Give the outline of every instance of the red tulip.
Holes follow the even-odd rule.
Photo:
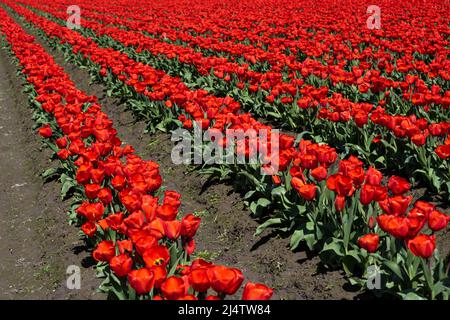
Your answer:
[[[382,181],[383,177],[381,172],[372,167],[371,167],[366,171],[366,175],[365,179],[366,183],[367,183],[374,186],[376,185],[380,185],[381,181]]]
[[[139,295],[149,293],[152,288],[154,284],[154,277],[152,272],[145,268],[140,268],[142,269],[134,270],[128,273],[128,277],[127,278],[130,285],[136,292]]]
[[[181,225],[181,235],[184,237],[189,238],[193,238],[195,235],[200,225],[201,219],[192,214],[188,214],[182,218]]]
[[[81,228],[84,233],[89,237],[93,237],[95,234],[97,230],[97,228],[96,224],[90,221],[89,221],[85,223],[84,223]]]
[[[310,171],[311,176],[319,182],[327,178],[328,172],[326,168],[322,166],[319,166]]]
[[[85,187],[85,191],[86,197],[90,199],[94,199],[97,198],[99,192],[101,188],[101,186],[97,184],[86,184]]]
[[[391,215],[401,216],[404,215],[410,204],[412,199],[412,196],[394,196],[378,202],[383,211]]]
[[[168,250],[166,246],[160,245],[156,245],[146,249],[143,255],[143,259],[147,267],[160,266],[165,266],[169,263],[170,259],[170,255]]]
[[[377,249],[379,244],[379,235],[377,234],[371,233],[363,236],[358,239],[358,243],[360,247],[365,249],[369,252],[371,253],[376,252]]]
[[[115,256],[115,246],[113,242],[108,240],[104,240],[99,243],[96,248],[93,252],[93,256],[96,261],[102,261],[107,262]]]
[[[395,195],[399,195],[403,194],[408,191],[409,191],[410,187],[410,186],[409,182],[405,179],[397,176],[393,176],[389,179],[388,183],[388,187],[392,192]]]
[[[200,267],[191,271],[189,275],[189,282],[193,289],[198,292],[206,292],[211,285],[208,276],[208,267]]]
[[[171,221],[163,221],[164,234],[168,239],[172,240],[176,240],[180,236],[181,228],[182,226],[180,221],[178,220],[173,220]]]
[[[450,144],[448,145],[442,145],[438,146],[435,150],[435,152],[439,157],[440,158],[445,160],[446,159],[450,157]]]
[[[108,205],[112,200],[112,193],[110,189],[108,188],[103,188],[101,189],[100,189],[97,195],[97,196],[101,202],[105,205]]]
[[[366,205],[370,204],[374,199],[375,195],[375,187],[369,184],[364,184],[361,189],[360,194],[360,200],[361,204]]]
[[[123,222],[124,214],[121,212],[116,212],[118,213],[108,215],[106,218],[106,221],[108,225],[112,230],[117,231],[122,223]]]
[[[57,152],[57,156],[62,160],[67,160],[70,155],[70,152],[66,149],[62,149]]]
[[[429,215],[428,220],[428,224],[431,230],[436,231],[442,230],[442,229],[446,228],[448,221],[450,221],[450,217],[436,210],[433,210]]]
[[[109,263],[110,265],[111,270],[119,277],[123,277],[128,275],[128,273],[132,270],[133,260],[126,254],[121,254],[112,258]]]
[[[44,138],[50,138],[52,136],[53,132],[49,124],[42,126],[38,131],[40,135]]]
[[[179,277],[175,276],[171,276],[164,281],[161,286],[161,289],[165,298],[171,300],[175,300],[183,296],[187,293],[187,288],[185,287],[185,283],[183,279]]]
[[[243,275],[241,271],[235,268],[229,268],[222,266],[215,266],[208,269],[208,276],[210,280],[212,288],[217,292],[226,294],[231,295],[237,291],[241,285],[244,279]]]
[[[392,235],[397,238],[404,238],[408,235],[409,229],[407,218],[400,217],[392,215],[384,214],[377,217],[378,224],[382,230]]]
[[[431,257],[435,249],[436,244],[435,243],[435,236],[433,235],[431,236],[423,234],[420,234],[413,239],[409,240],[407,244],[411,252],[416,256],[424,258],[428,258]]]
[[[346,199],[345,196],[337,195],[335,199],[335,208],[337,212],[341,212],[345,207],[345,203]]]
[[[314,199],[316,195],[317,187],[316,185],[312,184],[306,184],[304,185],[303,185],[298,189],[297,190],[301,196],[303,198],[308,201],[310,201]]]
[[[154,287],[156,288],[160,288],[162,283],[164,282],[167,276],[167,271],[165,266],[154,266],[149,269],[153,272],[154,278]]]
[[[164,220],[174,220],[176,217],[178,213],[178,208],[175,206],[164,204],[161,206],[157,207],[157,208],[156,212],[158,217]]]
[[[262,284],[248,282],[245,286],[243,291],[242,300],[269,300],[273,294],[273,290],[270,288]]]

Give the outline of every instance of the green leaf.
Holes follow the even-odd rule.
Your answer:
[[[404,281],[403,273],[402,272],[398,264],[394,262],[389,260],[386,260],[382,263],[387,267],[396,275],[403,281]]]
[[[425,300],[427,299],[413,292],[410,292],[406,294],[400,294],[404,300]]]
[[[281,218],[271,218],[273,219],[269,219],[259,226],[257,228],[254,235],[257,236],[263,232],[267,227],[274,225],[281,224],[282,221]]]

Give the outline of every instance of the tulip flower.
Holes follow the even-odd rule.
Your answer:
[[[432,256],[436,246],[435,240],[435,236],[434,235],[428,236],[430,235],[421,234],[407,242],[408,247],[412,253],[416,256],[424,258],[428,258]]]
[[[242,300],[269,300],[273,294],[273,290],[270,288],[262,284],[248,282],[245,286],[243,291]]]
[[[242,283],[244,279],[243,275],[241,271],[235,268],[229,268],[222,266],[215,266],[208,269],[208,277],[211,283],[211,286],[216,292],[225,294],[232,295],[238,290]]]
[[[50,138],[52,136],[53,132],[49,124],[42,126],[38,131],[40,135],[44,138]]]
[[[104,240],[99,243],[96,248],[93,252],[93,256],[96,261],[100,261],[107,262],[112,259],[115,255],[115,246],[113,242],[108,240]]]
[[[379,243],[380,238],[378,234],[371,233],[363,236],[358,239],[358,243],[360,247],[366,249],[369,253],[373,253],[377,250]]]
[[[119,277],[123,277],[128,275],[131,272],[133,264],[133,260],[126,254],[119,254],[121,255],[114,256],[109,262],[111,270]]]
[[[185,286],[185,281],[181,278],[176,276],[172,276],[168,278],[161,284],[161,291],[163,292],[163,296],[167,299],[171,300],[175,300],[182,297],[187,294],[187,289]]]
[[[149,293],[152,288],[154,284],[154,278],[153,273],[146,268],[140,268],[142,269],[133,270],[129,272],[127,278],[130,285],[136,292],[139,295]]]

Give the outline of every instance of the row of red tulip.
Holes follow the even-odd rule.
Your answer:
[[[275,84],[277,95],[285,93],[297,95],[300,89],[302,97],[297,99],[297,105],[301,108],[308,108],[314,106],[329,106],[319,108],[318,119],[325,119],[335,122],[347,122],[352,119],[358,127],[362,127],[369,121],[376,125],[387,129],[386,133],[391,133],[392,137],[400,139],[407,137],[417,146],[422,146],[426,143],[429,136],[435,136],[439,137],[446,136],[450,128],[450,123],[446,121],[433,123],[424,118],[418,118],[414,115],[408,116],[391,115],[382,107],[375,107],[368,103],[354,103],[337,93],[332,93],[331,97],[327,97],[329,91],[326,86],[317,89],[310,85],[306,85],[300,78],[288,83],[283,83],[281,74],[268,73],[262,74],[249,70],[242,66],[233,62],[228,62],[222,58],[204,56],[190,48],[173,45],[153,39],[142,34],[113,27],[104,26],[98,22],[87,20],[82,20],[83,25],[93,30],[99,35],[108,35],[126,45],[137,46],[137,51],[144,49],[151,51],[155,56],[165,55],[171,59],[175,58],[186,63],[195,65],[200,73],[208,73],[213,67],[216,76],[223,77],[217,73],[234,74],[242,77],[236,85],[244,84],[240,80],[250,82],[250,90],[253,86],[252,82],[256,81],[261,84],[261,88],[268,89],[274,86],[273,81],[280,82]],[[413,88],[424,88],[424,83],[416,76],[408,76],[404,82],[399,82],[395,85],[409,91],[403,93],[408,97],[412,96],[409,90]],[[450,140],[439,139],[444,141],[443,145],[437,147],[436,152],[440,158],[445,159],[450,156]],[[47,9],[54,15],[63,19],[65,14],[53,6]],[[290,103],[295,102],[293,97],[284,96],[281,100]],[[273,103],[275,96],[271,94],[265,97],[268,102]],[[388,90],[384,94],[383,104],[390,99]],[[271,81],[267,82],[268,88],[264,87],[264,76],[269,76]],[[443,143],[433,140],[430,144],[430,148]],[[225,71],[219,66],[222,62],[230,66]],[[435,86],[433,92],[438,93],[440,88]],[[331,74],[334,72],[325,72],[322,69],[321,74]],[[450,91],[445,93],[445,97],[450,96]],[[379,71],[372,71],[372,77]],[[389,89],[392,85],[388,85],[383,91]],[[259,89],[257,84],[255,91]],[[46,6],[42,3],[41,8]],[[124,20],[124,25],[128,22]]]
[[[136,294],[157,299],[218,299],[235,294],[245,279],[240,270],[210,263],[200,259],[188,261],[195,248],[194,237],[200,224],[200,219],[192,214],[184,215],[180,220],[180,193],[167,190],[162,193],[162,182],[157,163],[150,161],[145,161],[135,154],[131,146],[122,144],[112,122],[102,110],[95,96],[88,96],[79,90],[64,71],[40,45],[8,16],[4,9],[0,9],[0,31],[6,38],[27,82],[33,90],[31,94],[37,110],[42,127],[38,130],[39,134],[57,146],[59,159],[69,167],[67,174],[71,173],[84,199],[76,211],[82,224],[81,229],[87,236],[96,240],[96,246],[92,256],[98,261],[109,265],[111,278],[119,278],[122,285],[126,279]],[[268,299],[272,294],[272,290],[263,285],[248,282],[244,288],[243,299]],[[217,294],[205,295],[211,287]],[[129,289],[121,288],[130,296]]]
[[[94,20],[129,27],[133,30],[145,31],[155,36],[173,40],[181,39],[183,43],[218,52],[224,52],[237,56],[243,56],[251,63],[268,61],[272,66],[271,70],[278,72],[286,66],[295,70],[301,70],[294,53],[303,52],[314,59],[330,54],[337,60],[331,59],[329,64],[335,66],[346,60],[367,60],[368,67],[363,69],[374,69],[373,57],[382,58],[384,63],[379,63],[380,70],[413,71],[426,73],[433,78],[433,72],[441,75],[448,80],[448,71],[445,67],[448,63],[445,35],[449,32],[445,27],[445,20],[438,13],[445,12],[446,6],[433,5],[431,10],[436,14],[426,17],[431,20],[428,25],[437,24],[438,33],[413,22],[409,27],[417,31],[410,34],[396,33],[398,26],[388,22],[380,32],[363,32],[358,28],[366,22],[364,14],[352,15],[367,7],[363,1],[355,1],[343,9],[346,16],[351,16],[355,21],[350,22],[347,18],[344,24],[339,24],[339,33],[331,33],[326,31],[337,27],[320,23],[313,26],[307,23],[311,20],[283,19],[283,15],[277,17],[276,26],[262,27],[260,23],[256,26],[249,22],[251,28],[241,24],[237,27],[229,22],[228,15],[218,17],[216,12],[207,12],[210,16],[199,21],[197,16],[178,10],[156,15],[152,14],[158,5],[153,3],[142,4],[141,11],[130,10],[126,3],[121,6],[110,7],[110,3],[102,2],[94,4],[80,2],[83,8],[84,16]],[[420,59],[416,61],[410,56],[405,57],[396,65],[388,62],[393,60],[390,52],[400,53],[416,51],[425,54],[437,54],[432,64]],[[302,16],[317,15],[317,8],[305,2],[299,6],[304,11]],[[378,4],[385,9],[384,14],[389,18],[393,11],[398,11],[398,6],[388,7],[388,2]],[[342,44],[342,37],[350,36],[354,50]],[[328,11],[325,18],[331,14],[336,14],[330,4],[325,2],[322,8]],[[360,44],[372,46],[376,45],[377,52],[359,49]],[[342,69],[340,76],[351,77],[355,75]],[[200,11],[208,10],[209,5],[198,3]],[[392,45],[402,36],[403,43],[402,47]],[[257,45],[244,45],[239,42],[249,40]],[[261,16],[260,7],[256,7],[255,16]],[[409,3],[411,10],[418,10],[413,3]],[[305,21],[313,31],[305,30]],[[240,39],[238,43],[223,38]],[[190,30],[196,30],[195,34],[202,37],[192,36]],[[291,6],[283,7],[284,10],[292,10]],[[198,25],[205,26],[200,31]],[[67,6],[68,2],[59,2]],[[321,52],[319,56],[314,52]],[[263,23],[267,20],[262,18]],[[402,9],[404,15],[406,11]]]
[[[337,160],[337,153],[326,145],[320,145],[302,140],[298,148],[294,148],[294,140],[292,136],[282,135],[280,142],[283,174],[274,177],[273,184],[281,186],[289,200],[282,205],[302,203],[316,213],[320,213],[324,219],[334,219],[336,223],[332,226],[339,230],[344,225],[345,250],[347,255],[349,237],[355,238],[355,232],[347,233],[347,226],[355,231],[357,236],[373,228],[389,242],[387,235],[400,239],[405,239],[410,252],[421,257],[430,257],[435,251],[435,238],[426,234],[419,234],[427,223],[437,231],[445,227],[448,219],[431,205],[423,202],[417,202],[414,209],[406,213],[412,198],[403,195],[409,188],[404,180],[397,177],[390,178],[387,188],[381,184],[382,176],[380,172],[372,168],[365,171],[361,162],[354,157],[339,162],[339,168],[337,172],[331,167]],[[99,72],[109,83],[112,75],[138,92],[154,101],[167,100],[159,106],[172,108],[174,104],[185,110],[186,115],[195,117],[195,109],[190,104],[198,104],[209,119],[203,121],[205,129],[211,124],[215,129],[223,130],[226,126],[246,128],[259,128],[263,126],[249,116],[233,114],[239,109],[239,105],[220,111],[224,114],[215,114],[210,111],[224,104],[228,106],[234,103],[231,99],[218,98],[208,95],[203,91],[191,91],[177,79],[168,76],[145,65],[137,63],[125,55],[111,49],[100,48],[96,43],[83,37],[75,31],[69,30],[53,22],[47,20],[22,7],[9,4],[18,12],[49,36],[54,46],[59,42],[70,44],[70,47],[58,47],[63,50],[69,50],[99,65],[103,69]],[[361,219],[355,217],[346,204],[356,201],[369,209],[357,213],[362,215]],[[330,198],[335,205],[330,208],[322,197],[328,190],[334,192]],[[361,246],[372,251],[374,240],[367,246],[368,236],[359,241]],[[348,218],[336,220],[334,216],[337,211]],[[150,78],[151,86],[146,82],[145,89],[138,85]],[[373,217],[377,217],[379,227],[374,225]],[[295,194],[289,193],[289,188],[294,188]],[[94,72],[97,67],[87,64]],[[399,254],[404,251],[399,250],[390,254]],[[384,250],[378,253],[382,255],[389,253]],[[204,113],[200,113],[198,118],[203,118]],[[444,223],[435,223],[436,218]],[[147,91],[147,84],[153,92]],[[374,236],[369,236],[373,239],[380,239]],[[326,180],[325,186],[320,182]],[[318,192],[320,196],[316,202]]]
[[[176,57],[182,62],[188,63],[196,66],[200,74],[207,75],[213,70],[217,77],[231,80],[231,75],[239,80],[236,85],[240,86],[248,82],[250,91],[256,91],[262,89],[269,92],[266,97],[267,102],[271,102],[279,96],[283,96],[282,101],[288,104],[293,101],[299,90],[306,97],[298,103],[302,108],[311,107],[320,103],[324,105],[329,104],[336,107],[342,98],[338,101],[333,97],[327,101],[320,100],[327,91],[316,97],[315,88],[307,85],[293,74],[294,71],[301,71],[301,77],[306,78],[310,75],[316,75],[324,79],[330,78],[333,85],[339,83],[356,84],[360,85],[360,92],[365,93],[370,87],[373,92],[391,90],[398,88],[403,92],[401,96],[418,104],[431,104],[442,105],[447,108],[450,103],[450,91],[439,93],[443,89],[437,85],[433,85],[432,89],[428,89],[425,82],[415,75],[405,75],[405,80],[395,81],[383,77],[378,70],[371,69],[371,65],[362,61],[358,67],[354,66],[351,71],[346,71],[342,63],[325,65],[320,61],[310,59],[300,62],[290,62],[289,82],[284,82],[281,70],[286,66],[281,66],[280,70],[262,73],[250,70],[248,65],[243,65],[230,61],[226,58],[208,54],[207,56],[185,45],[186,44],[193,45],[188,42],[181,45],[168,43],[165,39],[155,39],[138,32],[132,32],[133,28],[127,30],[113,26],[106,26],[107,20],[102,23],[96,22],[105,19],[104,14],[96,14],[83,9],[82,25],[94,30],[100,34],[106,34],[128,46],[136,46],[138,51],[145,49],[156,55],[166,55],[172,59]],[[56,6],[48,6],[44,3],[35,5],[48,11],[59,18],[64,19],[66,6],[63,2]],[[114,20],[122,26],[128,27],[133,22],[125,18]],[[165,37],[171,38],[176,37],[177,30],[165,31]],[[152,30],[139,25],[138,30],[148,32]],[[286,61],[285,56],[274,57],[276,61]],[[208,41],[203,37],[191,37],[198,40],[196,44],[202,41]],[[206,43],[201,49],[210,48],[210,44]],[[232,44],[225,44],[224,48],[232,48]],[[446,59],[441,67],[446,71]],[[236,54],[246,55],[236,49]],[[386,104],[386,100],[382,100],[380,104]],[[116,13],[122,15],[122,11]],[[348,62],[343,60],[343,64]],[[366,74],[362,77],[365,70]]]

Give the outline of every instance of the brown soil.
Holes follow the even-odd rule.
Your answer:
[[[159,163],[165,186],[182,194],[183,211],[187,213],[195,211],[201,214],[202,224],[196,236],[197,248],[197,256],[213,260],[217,263],[233,266],[240,268],[248,280],[255,282],[261,282],[275,289],[274,299],[353,299],[357,297],[357,293],[350,290],[341,272],[335,271],[326,272],[320,269],[318,256],[308,256],[305,252],[293,252],[288,249],[289,240],[267,235],[263,237],[254,237],[255,228],[260,224],[250,217],[250,213],[244,206],[241,196],[233,191],[231,186],[220,184],[207,185],[206,177],[190,171],[186,166],[173,164],[170,155],[174,144],[170,140],[170,134],[160,132],[151,136],[145,133],[145,123],[135,120],[130,112],[114,99],[107,97],[105,87],[99,84],[89,84],[89,75],[87,71],[66,63],[61,52],[50,49],[36,33],[30,32],[55,58],[56,62],[62,66],[79,88],[87,93],[98,97],[104,110],[113,121],[121,139],[135,148],[140,156]]]
[[[69,202],[63,202],[60,197],[60,184],[55,181],[45,183],[40,174],[48,168],[55,165],[50,162],[51,152],[42,146],[40,139],[33,128],[32,113],[27,107],[27,97],[21,91],[20,82],[16,74],[16,69],[6,51],[2,49],[0,53],[0,173],[0,299],[93,299],[104,297],[96,292],[99,282],[92,267],[88,264],[81,265],[90,260],[76,227],[68,225],[66,213],[69,206]],[[81,267],[81,290],[70,290],[66,288],[67,270],[68,265],[76,265]]]

